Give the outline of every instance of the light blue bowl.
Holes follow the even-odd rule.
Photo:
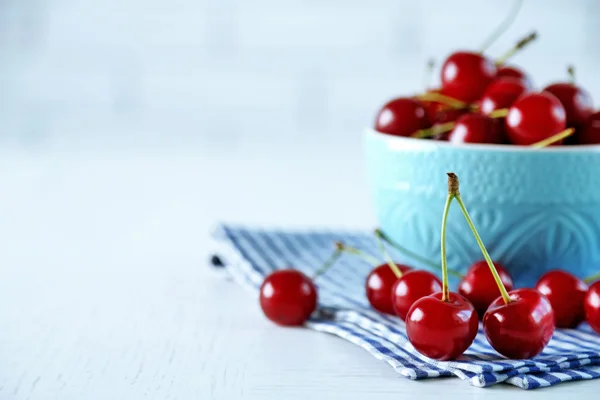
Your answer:
[[[454,145],[444,142],[391,136],[368,130],[366,134],[366,148],[369,177],[380,227],[399,243],[427,258],[439,262],[441,217],[447,192],[447,172],[455,172],[459,177],[461,195],[492,258],[504,264],[509,269],[517,286],[532,286],[545,271],[555,268],[563,268],[582,278],[600,271],[600,146],[557,147],[537,150],[526,147],[495,145]],[[461,213],[457,203],[453,203],[448,221],[447,236],[447,251],[449,267],[463,272],[475,261],[484,259]],[[412,265],[419,265],[410,259]]]

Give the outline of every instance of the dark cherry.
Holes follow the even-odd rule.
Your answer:
[[[442,90],[444,94],[459,100],[469,103],[473,102],[480,98],[489,84],[496,76],[496,68],[493,62],[478,52],[455,52],[447,58],[443,65],[441,70]]]
[[[475,308],[478,314],[479,318],[482,318],[491,303],[501,295],[497,285],[486,261],[482,260],[474,263],[468,270],[466,275],[460,282],[458,288],[459,293],[469,300]],[[507,291],[513,290],[514,285],[511,276],[501,263],[493,262],[498,274]]]
[[[497,77],[510,77],[519,79],[523,81],[525,85],[529,90],[533,88],[532,80],[525,72],[518,68],[513,66],[500,66],[497,70]]]
[[[506,130],[509,139],[513,144],[522,145],[528,145],[536,143],[552,136],[564,130],[566,126],[566,113],[562,104],[555,96],[548,92],[524,94],[510,107],[508,115],[505,120]]]
[[[494,80],[486,89],[480,102],[480,112],[487,115],[493,111],[500,109],[508,108],[523,94],[529,91],[529,90],[524,81],[513,77],[502,77]]]
[[[391,293],[393,308],[397,316],[404,320],[410,308],[418,299],[442,291],[442,284],[439,278],[430,272],[422,270],[412,270],[402,275],[395,283],[392,289]]]
[[[371,271],[367,277],[366,282],[366,295],[369,302],[373,308],[381,312],[393,315],[395,315],[395,313],[392,301],[392,290],[395,284],[398,279],[387,263],[378,266]],[[412,270],[412,268],[408,266],[400,264],[396,264],[403,274]]]
[[[380,132],[400,136],[409,136],[418,130],[427,128],[430,124],[427,115],[426,111],[420,101],[409,98],[399,98],[391,101],[384,105],[376,119],[375,129]]]
[[[454,129],[449,133],[448,141],[455,144],[464,143],[484,143],[497,144],[504,143],[504,133],[501,123],[496,119],[483,115],[470,113],[462,116],[457,120]]]
[[[540,278],[535,287],[540,292],[548,298],[554,312],[555,324],[557,328],[574,328],[580,324],[585,318],[584,305],[584,300],[588,289],[588,285],[574,275],[562,270],[553,270],[546,273]]]
[[[555,328],[554,321],[554,315],[551,304],[545,296],[534,289],[524,288],[509,292],[511,302],[506,304],[501,297],[492,302],[483,318],[483,326],[484,332],[491,346],[501,354],[508,358],[515,359],[526,359],[531,358],[541,353],[552,337]]]
[[[275,271],[267,276],[260,288],[260,305],[266,317],[277,324],[284,326],[298,326],[303,324],[310,316],[316,308],[317,302],[317,290],[312,280],[300,271],[289,269]]]
[[[458,293],[450,292],[448,301],[442,301],[442,293],[440,292],[422,298],[416,301],[410,309],[406,317],[406,329],[409,340],[416,350],[428,357],[443,361],[452,360],[463,354],[473,341],[478,331],[478,321],[477,314],[472,304]]]
[[[600,144],[600,111],[597,111],[589,117],[583,127],[579,129],[577,133],[576,138],[578,144]]]
[[[600,281],[598,281],[593,284],[590,287],[585,298],[584,305],[586,321],[596,332],[600,334]]]
[[[571,83],[556,83],[545,87],[544,92],[552,93],[562,104],[566,111],[567,126],[579,127],[585,124],[587,120],[593,112],[593,108],[591,96],[586,90]]]

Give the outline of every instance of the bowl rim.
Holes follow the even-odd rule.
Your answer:
[[[396,148],[408,147],[425,149],[448,148],[455,148],[463,150],[484,151],[514,152],[535,153],[596,153],[600,152],[600,144],[587,145],[558,146],[542,148],[533,148],[528,146],[524,146],[505,144],[491,144],[469,143],[455,144],[445,141],[438,141],[393,135],[380,132],[370,127],[365,130],[367,136],[372,136],[378,139],[385,139]]]

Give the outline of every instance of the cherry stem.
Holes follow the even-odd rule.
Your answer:
[[[575,128],[569,128],[556,134],[548,138],[533,144],[530,146],[537,149],[546,147],[563,139],[570,136],[575,132]]]
[[[519,12],[523,2],[523,0],[515,0],[511,9],[509,13],[496,29],[492,33],[486,40],[481,47],[481,54],[490,47],[510,26],[514,21]]]
[[[509,109],[507,108],[503,108],[505,109],[498,109],[491,112],[487,115],[488,117],[493,118],[503,118],[507,116],[509,112]]]
[[[433,77],[433,72],[435,65],[435,61],[432,57],[431,59],[429,59],[426,65],[426,67],[424,75],[424,80],[423,85],[426,89],[430,87],[431,81],[432,75]]]
[[[449,290],[448,273],[446,253],[446,234],[447,220],[451,204],[455,196],[449,192],[446,201],[443,213],[441,231],[441,259],[442,267],[442,298],[441,300],[445,302],[449,301]]]
[[[466,103],[448,96],[444,95],[440,93],[425,93],[415,96],[420,100],[437,102],[448,106],[457,109],[468,108],[469,104]]]
[[[525,47],[537,38],[537,32],[534,31],[522,39],[512,48],[505,53],[494,62],[497,66],[503,64],[510,58],[519,51]]]
[[[452,130],[456,124],[453,120],[452,122],[448,122],[439,124],[436,124],[429,128],[419,130],[412,134],[411,137],[416,138],[425,138],[435,136],[439,134],[447,132]]]
[[[331,268],[340,257],[342,253],[342,249],[336,243],[336,249],[330,257],[313,275],[312,280],[314,280],[325,273],[329,268]]]
[[[453,173],[448,173],[448,179],[449,195],[453,195],[457,201],[466,220],[473,234],[488,265],[505,303],[507,304],[511,302],[510,297],[494,265],[492,260],[479,235],[475,227],[465,206],[460,194],[458,177]]]
[[[381,240],[380,236],[376,235],[376,240],[380,250],[384,256],[385,259],[390,268],[397,278],[399,278],[403,276],[402,272],[399,268],[394,262],[385,248],[385,247],[382,240]]]
[[[356,248],[345,245],[341,243],[337,242],[336,245],[341,252],[345,252],[359,257],[364,261],[369,264],[376,265],[380,264],[380,260],[367,254],[360,250]]]
[[[586,283],[593,283],[598,280],[600,280],[600,273],[598,273],[584,279],[583,281]]]
[[[426,265],[432,268],[440,270],[441,266],[432,261],[425,258],[401,245],[392,239],[380,229],[375,229],[375,235],[379,237],[384,241],[397,250],[401,253]],[[463,275],[453,270],[448,270],[448,273],[460,279],[464,278]]]
[[[575,69],[573,65],[569,65],[567,69],[567,71],[569,78],[571,84],[574,84],[576,81]]]

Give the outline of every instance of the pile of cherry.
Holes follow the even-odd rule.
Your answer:
[[[429,90],[416,96],[393,99],[383,106],[376,117],[375,130],[391,135],[449,141],[453,143],[477,143],[545,146],[564,144],[600,144],[600,111],[594,112],[591,96],[585,89],[575,83],[573,68],[569,67],[570,80],[552,84],[539,91],[533,90],[531,79],[522,69],[504,64],[514,53],[535,39],[537,35],[533,33],[523,39],[503,56],[494,61],[481,53],[462,51],[451,54],[444,62],[441,69],[441,87]]]
[[[375,267],[366,278],[366,297],[373,308],[379,312],[395,315],[405,321],[408,338],[415,349],[424,355],[439,360],[452,360],[464,353],[474,340],[481,320],[486,338],[494,349],[504,356],[513,359],[527,359],[541,353],[552,337],[555,328],[575,328],[585,320],[600,335],[600,274],[583,280],[564,270],[552,270],[542,276],[534,288],[513,289],[513,281],[507,270],[499,263],[492,261],[470,217],[459,192],[458,178],[452,173],[448,173],[449,192],[443,214],[441,234],[441,267],[420,257],[392,240],[382,231],[376,229],[375,234],[386,263],[382,264],[376,259],[357,249],[338,243],[330,259],[311,278],[294,269],[278,270],[267,276],[260,289],[260,305],[267,318],[282,326],[297,326],[305,323],[317,307],[317,288],[313,282],[319,276],[327,271],[344,252],[358,255]],[[473,264],[464,276],[447,268],[446,253],[446,228],[448,212],[453,201],[457,202],[482,252],[484,259]],[[384,241],[408,256],[442,270],[442,280],[430,272],[394,262],[385,249]],[[449,292],[448,273],[461,277],[457,292]]]

